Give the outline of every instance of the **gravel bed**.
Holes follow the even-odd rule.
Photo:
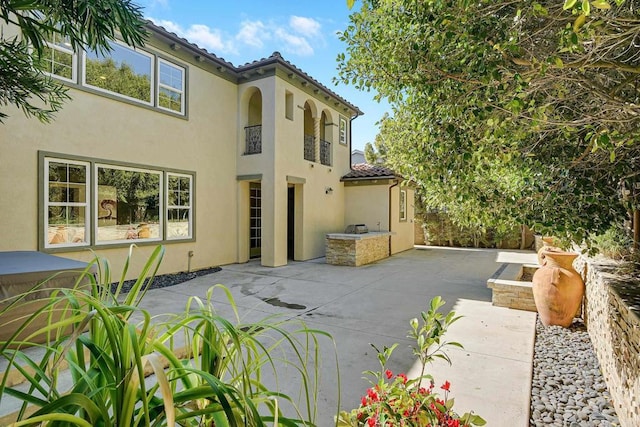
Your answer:
[[[586,328],[582,320],[576,318],[568,329],[557,326],[545,327],[537,320],[534,352],[530,422],[530,426],[540,427],[545,426],[580,427],[600,426],[604,427],[620,425],[594,351]]]
[[[220,271],[221,267],[213,267],[205,269],[189,272],[182,272],[171,274],[159,275],[155,276],[151,285],[151,289],[162,288],[179,284],[186,281],[191,280],[197,277],[214,273]],[[137,280],[128,280],[123,283],[122,292],[125,293],[129,292]],[[111,291],[114,292],[117,287],[118,283],[111,283]]]

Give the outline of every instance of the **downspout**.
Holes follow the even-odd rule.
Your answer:
[[[354,170],[352,168],[352,157],[351,159],[352,153],[352,123],[355,119],[359,117],[359,115],[357,111],[356,114],[350,117],[349,122],[349,139],[348,137],[349,145],[348,153],[349,159],[349,164],[350,170]]]
[[[395,183],[389,187],[388,192],[388,204],[389,208],[388,223],[389,221],[388,229],[389,233],[393,232],[392,231],[392,189],[397,186],[399,185],[399,179],[394,179]],[[392,254],[392,245],[391,241],[392,239],[392,235],[390,233],[389,239],[389,256],[393,255]]]

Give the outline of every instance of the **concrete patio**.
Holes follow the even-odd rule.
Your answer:
[[[141,305],[155,314],[179,311],[191,295],[203,296],[213,284],[222,284],[231,289],[241,317],[248,321],[255,321],[272,314],[301,319],[310,327],[329,332],[335,340],[340,372],[341,388],[340,409],[356,408],[370,383],[363,378],[362,371],[380,369],[372,343],[379,347],[400,343],[388,367],[396,373],[417,371],[410,348],[413,343],[406,337],[411,319],[427,308],[429,300],[439,294],[447,303],[443,310],[452,309],[464,317],[452,326],[445,338],[464,344],[464,350],[453,348],[448,351],[454,364],[436,363],[429,370],[438,386],[446,380],[451,382],[451,395],[456,401],[456,411],[462,413],[471,410],[485,418],[489,427],[528,426],[531,368],[535,330],[535,313],[491,306],[491,291],[486,286],[487,279],[504,263],[530,262],[533,252],[506,251],[483,249],[418,247],[373,264],[355,268],[328,265],[321,259],[305,262],[290,262],[287,266],[275,268],[263,267],[257,262],[224,266],[220,272],[168,288],[151,290]],[[323,427],[333,425],[338,403],[334,349],[328,340],[323,343],[320,393],[318,401],[318,424]],[[214,299],[218,311],[231,315],[232,310],[221,291]],[[286,371],[280,374],[280,386],[288,393],[295,393],[297,384],[286,384]]]

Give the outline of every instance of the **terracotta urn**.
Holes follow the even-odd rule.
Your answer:
[[[566,327],[570,326],[580,306],[585,289],[583,280],[573,267],[572,263],[579,254],[571,252],[565,252],[555,248],[549,248],[541,251],[544,258],[544,264],[534,274],[532,280],[533,295],[541,322],[546,326],[556,325]]]
[[[538,264],[542,266],[545,262],[542,252],[551,249],[559,252],[558,246],[557,239],[551,236],[542,237],[542,247],[537,251]]]

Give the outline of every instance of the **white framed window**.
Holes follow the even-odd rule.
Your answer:
[[[47,40],[40,61],[41,70],[52,76],[75,83],[77,80],[77,59],[68,37],[64,37],[57,33],[53,33],[53,35]]]
[[[50,158],[45,158],[44,165],[44,173],[45,179],[44,186],[44,248],[51,248],[85,246],[89,244],[89,205],[90,195],[89,180],[90,167],[89,163],[64,159]]]
[[[192,238],[192,209],[193,177],[189,175],[173,173],[167,173],[166,188],[166,203],[167,217],[166,236],[167,240],[184,239]]]
[[[157,104],[158,108],[180,113],[184,115],[184,105],[185,69],[163,59],[158,59],[158,77]]]
[[[399,197],[399,220],[402,221],[406,221],[407,219],[407,194],[406,190],[400,190]]]
[[[95,175],[94,206],[96,207],[94,215],[94,231],[96,244],[103,244],[124,242],[136,239],[151,241],[162,239],[163,219],[162,202],[163,198],[162,181],[162,172],[155,170],[151,170],[95,163]]]
[[[121,43],[112,41],[110,44],[112,51],[103,53],[91,51],[86,51],[83,56],[83,75],[82,82],[85,86],[120,96],[132,100],[150,105],[154,103],[153,91],[154,73],[154,56],[142,50],[135,50]]]
[[[339,121],[339,143],[345,145],[348,143],[347,138],[347,121],[345,117],[340,116]]]

